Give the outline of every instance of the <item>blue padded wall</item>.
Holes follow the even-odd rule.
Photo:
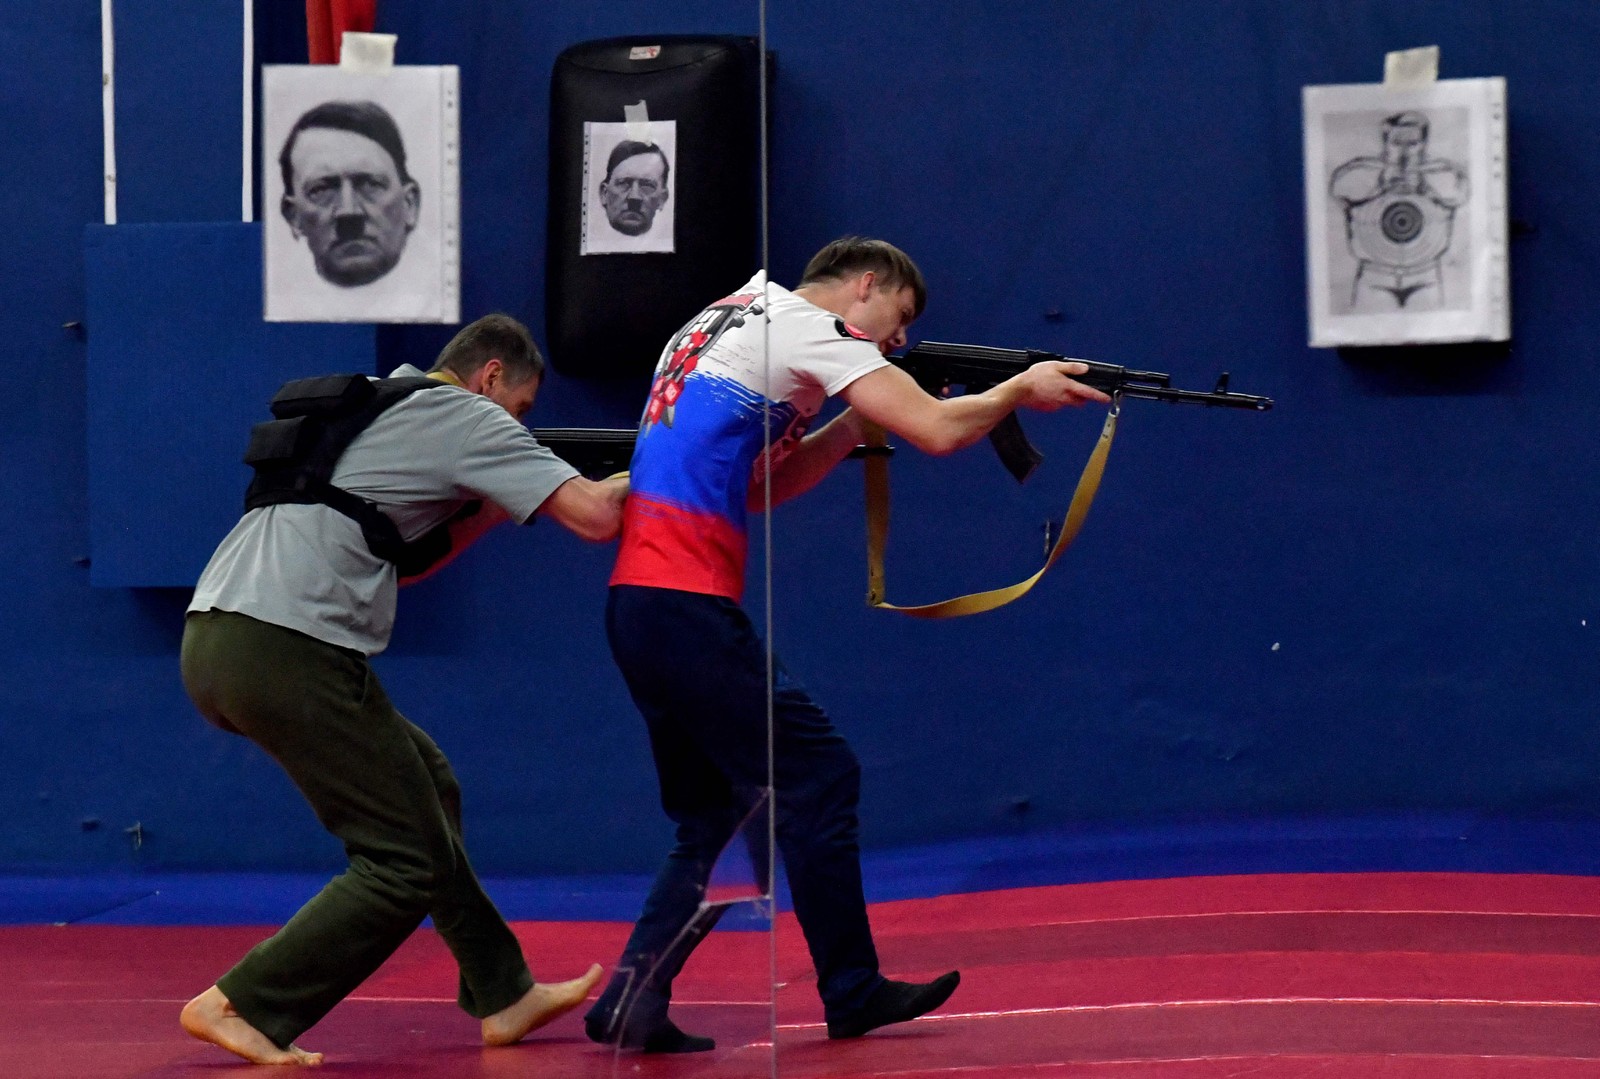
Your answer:
[[[780,54],[773,227],[774,277],[793,281],[817,240],[851,230],[885,235],[911,250],[929,276],[930,302],[912,337],[1038,348],[1173,373],[1180,384],[1207,387],[1225,369],[1238,389],[1275,395],[1277,410],[1257,416],[1129,403],[1100,497],[1077,547],[1025,601],[991,616],[944,624],[913,623],[861,610],[856,534],[858,478],[843,474],[778,517],[780,650],[862,732],[873,840],[1077,824],[1469,809],[1487,819],[1550,815],[1592,820],[1600,806],[1600,685],[1590,674],[1600,635],[1593,417],[1600,381],[1587,313],[1600,309],[1596,219],[1583,191],[1600,153],[1581,57],[1600,37],[1600,8],[1562,3],[1026,3],[995,9],[882,10],[870,36],[828,32],[850,24],[848,5],[822,0],[801,8],[775,4],[771,31]],[[1385,50],[1439,43],[1443,78],[1503,75],[1509,80],[1513,343],[1510,347],[1312,351],[1306,341],[1300,86],[1381,80]],[[1026,488],[1014,489],[981,447],[951,461],[900,455],[889,595],[910,603],[1023,578],[1038,563],[1041,523],[1064,508],[1100,416],[1023,417],[1051,461]],[[834,74],[872,71],[871,115],[856,114]]]
[[[89,225],[84,236],[88,321],[87,393],[91,584],[116,587],[193,586],[220,537],[237,521],[250,472],[240,461],[251,424],[269,417],[267,402],[284,380],[337,370],[373,373],[375,340],[371,325],[265,323],[261,318],[262,258],[259,224]]]
[[[768,27],[778,58],[771,202],[773,276],[791,284],[814,248],[846,230],[884,235],[909,249],[929,276],[932,300],[913,337],[1039,347],[1171,372],[1184,384],[1208,384],[1219,370],[1280,403],[1264,417],[1130,403],[1101,495],[1078,546],[1029,598],[991,616],[935,626],[862,609],[860,476],[849,466],[775,519],[776,649],[832,710],[865,764],[863,842],[870,846],[1076,834],[1068,852],[1100,844],[1140,850],[1140,873],[1358,865],[1582,870],[1600,863],[1600,711],[1595,408],[1600,231],[1587,190],[1600,165],[1590,88],[1600,9],[1559,0],[1122,2],[852,7],[835,0],[772,0]],[[0,69],[0,94],[19,127],[0,147],[7,174],[52,180],[0,186],[13,252],[0,293],[0,329],[35,376],[14,381],[0,433],[8,574],[0,583],[0,752],[21,779],[0,787],[0,866],[274,869],[326,866],[338,855],[289,786],[254,747],[203,726],[183,698],[175,664],[184,590],[90,588],[89,350],[68,326],[86,317],[82,228],[100,218],[98,28],[93,12],[0,0],[5,55],[38,59]],[[493,535],[449,571],[403,595],[395,643],[376,665],[391,695],[449,751],[464,784],[475,862],[489,872],[635,871],[650,868],[665,843],[642,727],[608,658],[598,623],[610,553],[543,526]],[[1505,75],[1509,88],[1514,344],[1509,348],[1316,352],[1306,347],[1299,94],[1302,84],[1377,81],[1385,50],[1439,43],[1445,77]],[[399,61],[462,65],[464,314],[509,310],[541,336],[548,72],[560,48],[579,40],[641,32],[754,33],[753,2],[465,5],[383,0],[378,29],[399,34]],[[1025,418],[1050,462],[1019,489],[980,446],[950,460],[898,456],[890,594],[907,602],[1019,578],[1037,566],[1042,521],[1061,512],[1099,415]],[[550,425],[632,423],[645,389],[551,378],[532,419]],[[376,365],[430,361],[450,327],[381,329]],[[185,388],[198,408],[256,414],[261,398],[195,379]],[[215,435],[215,458],[235,470],[243,427]]]

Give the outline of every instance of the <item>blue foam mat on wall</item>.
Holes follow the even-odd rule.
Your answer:
[[[85,233],[88,315],[87,392],[91,584],[103,587],[192,587],[218,541],[237,521],[250,472],[241,460],[251,424],[268,417],[267,403],[280,384],[291,378],[337,371],[374,371],[376,335],[371,324],[269,324],[262,320],[261,230],[255,223],[88,226]]]

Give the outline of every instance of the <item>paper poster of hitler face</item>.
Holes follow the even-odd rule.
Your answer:
[[[1307,224],[1312,345],[1395,344],[1492,339],[1505,308],[1505,177],[1503,104],[1497,111],[1489,94],[1461,95],[1457,83],[1494,83],[1500,80],[1458,80],[1405,91],[1372,86],[1306,88],[1305,106]]]
[[[648,121],[644,122],[587,122],[584,126],[584,194],[580,254],[639,253],[671,253],[675,251],[673,189],[676,154],[676,121]]]
[[[265,312],[266,321],[458,322],[459,271],[455,67],[395,67],[384,73],[357,73],[326,66],[267,66],[263,73],[262,167]]]

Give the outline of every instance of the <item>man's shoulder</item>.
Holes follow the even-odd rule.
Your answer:
[[[373,423],[386,436],[413,440],[418,445],[457,441],[484,427],[494,429],[497,414],[516,427],[521,427],[504,409],[487,398],[447,383],[427,380],[433,384],[418,387],[387,408]],[[398,368],[389,378],[415,381],[425,377],[402,375]]]
[[[773,347],[794,355],[813,355],[833,358],[878,355],[877,347],[870,337],[848,323],[840,316],[817,306],[790,292],[772,304],[770,324],[773,336]]]

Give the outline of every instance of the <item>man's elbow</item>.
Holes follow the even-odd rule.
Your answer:
[[[959,432],[939,427],[911,432],[903,432],[902,436],[918,450],[931,456],[943,456],[950,455],[968,444],[968,440],[963,440]]]

